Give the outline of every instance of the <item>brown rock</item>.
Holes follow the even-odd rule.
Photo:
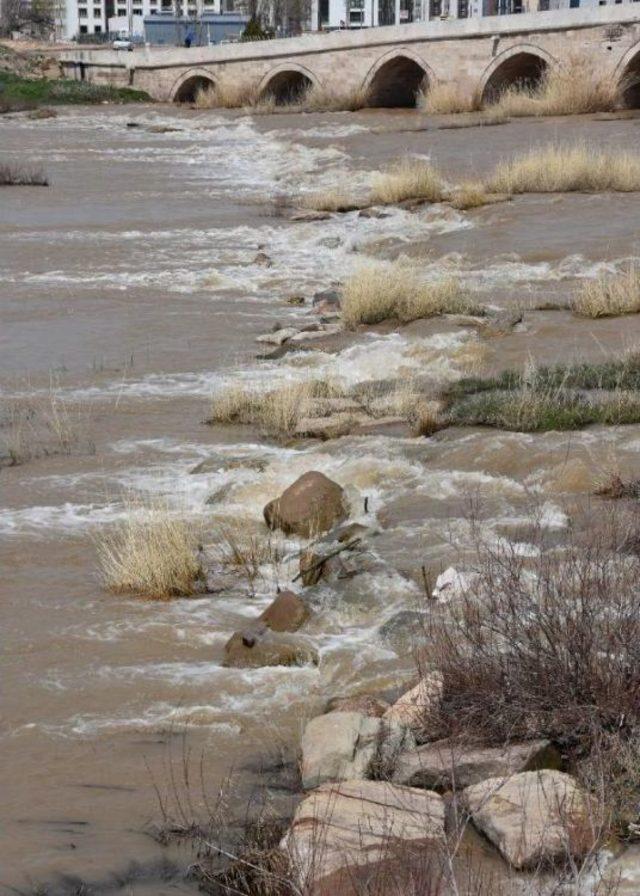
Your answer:
[[[225,646],[223,665],[227,667],[248,668],[255,668],[267,666],[294,666],[311,664],[318,665],[318,654],[308,641],[301,639],[295,639],[270,630],[264,625],[235,632]]]
[[[259,620],[271,630],[277,632],[296,632],[310,616],[308,608],[304,601],[295,593],[287,590],[279,593],[273,601],[260,616]]]
[[[318,471],[311,471],[302,475],[275,500],[266,505],[263,512],[266,523],[271,529],[280,528],[287,534],[295,534],[305,537],[328,530],[336,523],[346,518],[347,514],[345,497],[342,487]]]
[[[384,700],[373,695],[362,694],[348,697],[335,697],[330,700],[327,709],[327,713],[336,712],[356,712],[366,716],[381,718],[390,705]]]

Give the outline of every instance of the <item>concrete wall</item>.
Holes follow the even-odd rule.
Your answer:
[[[640,9],[630,4],[565,10],[451,21],[436,21],[366,30],[304,35],[300,38],[191,49],[142,49],[125,54],[97,50],[64,54],[62,60],[67,76],[143,89],[158,100],[172,101],[189,79],[200,78],[213,81],[222,74],[253,83],[261,90],[267,89],[271,78],[284,71],[301,72],[313,83],[341,90],[345,85],[369,87],[391,75],[403,59],[407,64],[400,74],[406,78],[407,66],[419,65],[432,83],[456,81],[466,92],[481,95],[497,69],[521,53],[533,54],[549,65],[561,64],[572,54],[586,55],[603,74],[620,75],[640,51]]]

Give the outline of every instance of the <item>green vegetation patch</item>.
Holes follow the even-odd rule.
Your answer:
[[[530,372],[506,371],[493,378],[466,378],[453,385],[447,393],[449,424],[454,425],[482,425],[514,431],[535,432],[578,429],[590,424],[614,425],[640,423],[640,353],[618,361],[610,361],[597,364],[560,365],[538,368]]]
[[[64,79],[56,80],[23,78],[7,72],[0,72],[0,111],[16,111],[22,109],[35,108],[40,105],[79,104],[147,102],[151,99],[146,92],[129,88],[125,88]]]

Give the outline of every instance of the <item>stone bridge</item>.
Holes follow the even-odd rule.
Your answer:
[[[272,96],[281,103],[313,84],[334,91],[364,89],[372,106],[414,106],[416,91],[439,82],[453,82],[468,96],[483,101],[510,84],[535,81],[546,68],[565,64],[573,57],[586,57],[600,73],[608,74],[625,84],[624,96],[628,106],[640,107],[640,6],[625,4],[448,21],[434,21],[362,30],[307,34],[296,38],[189,48],[161,49],[145,48],[130,52],[106,50],[76,51],[63,54],[61,60],[67,77],[142,89],[159,101],[191,102],[199,89],[228,78],[250,85],[257,95]]]

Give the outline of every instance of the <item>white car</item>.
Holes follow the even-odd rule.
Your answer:
[[[116,38],[112,43],[112,48],[115,50],[122,50],[133,51],[133,42],[128,38],[121,37],[123,38]]]

